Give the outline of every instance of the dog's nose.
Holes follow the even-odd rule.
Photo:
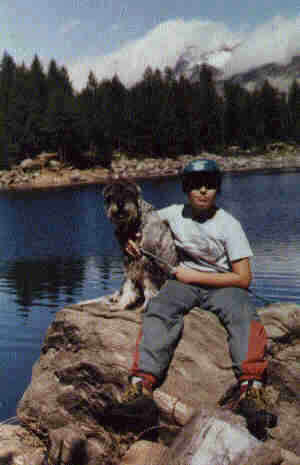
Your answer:
[[[124,203],[124,201],[125,200],[121,199],[119,201],[118,199],[117,205],[118,203],[118,207],[123,207]]]
[[[109,210],[111,215],[115,215],[118,211],[118,208],[116,204],[115,204],[111,206]]]
[[[121,215],[124,206],[124,202],[119,201],[115,203],[111,207],[111,213],[116,216],[117,216]]]

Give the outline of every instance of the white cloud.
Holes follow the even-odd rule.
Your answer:
[[[111,31],[116,32],[121,28],[120,24],[116,23],[114,23],[111,27]]]
[[[60,26],[59,31],[60,34],[65,35],[70,33],[70,32],[81,24],[81,21],[78,19],[70,19],[70,20]]]
[[[103,56],[82,58],[76,62],[67,65],[72,80],[75,88],[79,89],[86,84],[89,71],[93,70],[98,79],[110,78],[117,73],[124,84],[129,85],[141,78],[146,67],[159,68],[163,69],[167,66],[174,66],[179,56],[187,46],[196,45],[199,49],[199,53],[216,49],[224,45],[230,46],[240,43],[227,63],[225,72],[229,74],[246,70],[254,66],[273,61],[286,62],[294,55],[299,52],[300,34],[300,16],[292,19],[277,16],[270,21],[261,25],[252,31],[247,30],[231,31],[225,24],[206,20],[197,19],[186,21],[181,19],[171,20],[161,23],[138,40],[126,43],[121,49],[109,55]]]
[[[292,57],[300,52],[299,48],[300,38],[300,14],[297,18],[290,19],[279,16],[275,17],[266,23],[259,26],[253,31],[246,34],[240,47],[236,48],[235,52],[225,68],[228,75],[247,70],[253,67],[272,62],[283,63],[288,63]]]

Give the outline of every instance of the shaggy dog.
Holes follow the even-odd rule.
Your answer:
[[[149,301],[158,291],[169,276],[169,270],[167,266],[159,264],[157,260],[149,258],[143,254],[139,257],[132,257],[126,250],[128,240],[132,240],[141,248],[157,256],[172,266],[176,266],[178,262],[176,250],[171,231],[166,223],[162,221],[152,205],[142,199],[140,187],[132,182],[119,180],[105,186],[103,190],[104,204],[106,213],[114,227],[116,236],[124,255],[125,277],[121,289],[114,294],[108,297],[111,310],[131,309],[136,308],[144,309]]]

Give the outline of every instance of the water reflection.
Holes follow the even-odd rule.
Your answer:
[[[8,262],[2,263],[0,267],[0,295],[12,296],[18,312],[25,316],[35,305],[57,309],[58,305],[75,303],[80,299],[85,287],[85,293],[89,294],[103,295],[111,292],[120,285],[123,275],[123,266],[121,256],[106,255],[97,257],[85,257],[75,260],[58,257],[46,260]],[[6,310],[0,308],[0,313]]]
[[[62,291],[67,295],[69,301],[73,301],[73,296],[79,293],[84,279],[84,265],[83,260],[71,262],[64,262],[58,258],[54,261],[18,261],[13,263],[9,263],[4,273],[0,269],[0,280],[4,275],[6,279],[7,292],[15,295],[15,302],[20,310],[29,309],[37,301],[39,301],[46,296],[50,303],[57,303],[59,296]]]

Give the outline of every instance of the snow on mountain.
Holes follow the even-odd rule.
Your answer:
[[[287,92],[294,79],[300,84],[300,56],[295,56],[286,64],[281,64],[273,62],[253,68],[245,72],[239,73],[232,76],[231,80],[241,85],[251,91],[256,88],[261,87],[266,79],[275,88],[279,89],[280,91]]]
[[[237,43],[232,46],[223,45],[215,50],[204,51],[200,51],[196,45],[191,45],[185,48],[179,56],[175,65],[174,70],[176,77],[184,76],[193,82],[197,79],[199,75],[198,71],[200,66],[205,64],[211,67],[214,77],[219,87],[225,79],[229,79],[245,87],[251,91],[258,87],[262,86],[266,79],[276,88],[286,92],[295,78],[300,83],[300,57],[296,56],[292,57],[290,62],[285,64],[273,62],[254,67],[244,72],[234,74],[230,74],[230,64],[234,58],[234,53],[241,44]]]
[[[174,68],[175,73],[178,78],[181,74],[182,75],[193,80],[193,77],[195,72],[195,68],[200,66],[205,63],[215,69],[216,75],[220,78],[224,74],[224,70],[226,65],[231,59],[235,49],[239,46],[239,42],[233,46],[223,45],[214,50],[209,50],[204,52],[199,50],[196,45],[191,45],[185,48],[178,58]]]

